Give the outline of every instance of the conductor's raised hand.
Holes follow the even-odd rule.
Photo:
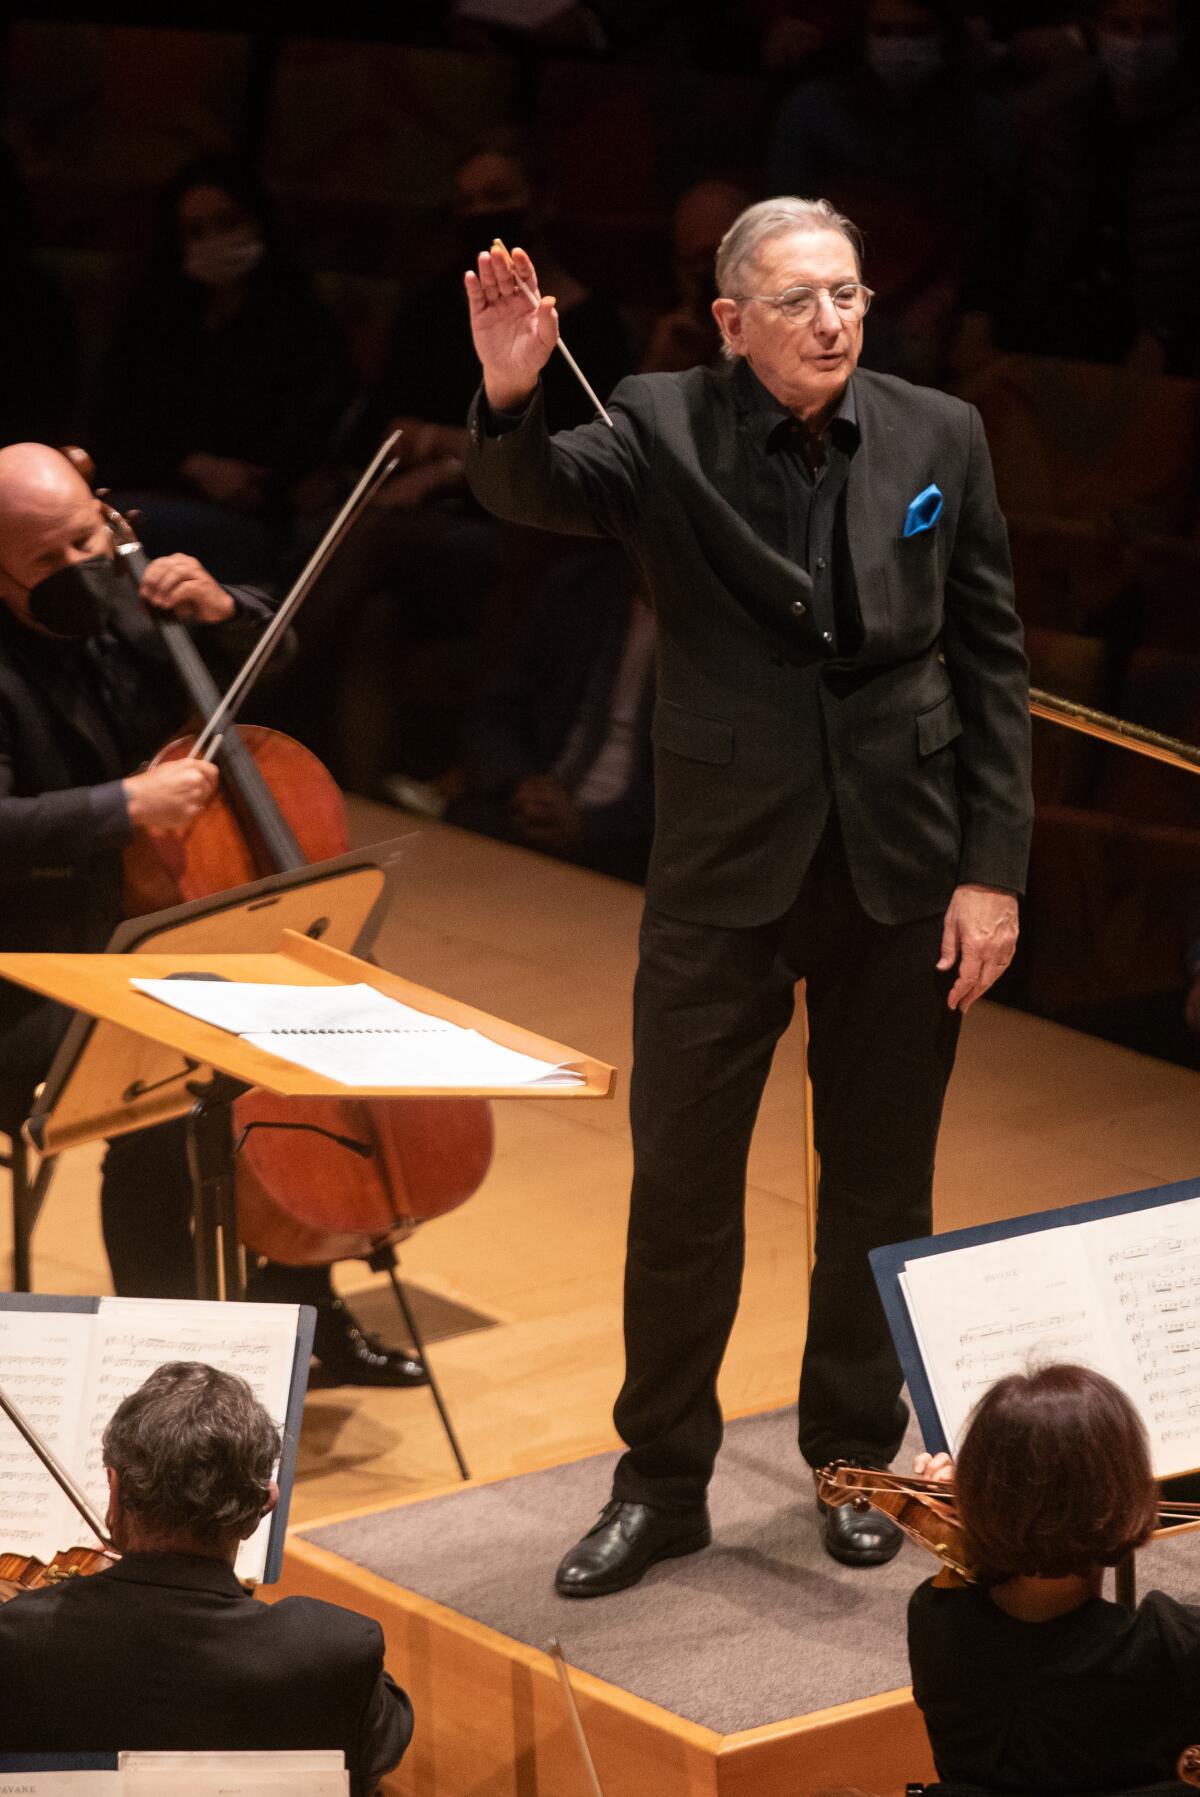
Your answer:
[[[498,245],[479,255],[477,271],[468,271],[464,277],[475,349],[483,368],[484,385],[489,405],[498,410],[512,409],[524,404],[536,386],[539,374],[552,352],[559,338],[559,320],[553,296],[541,296],[532,259],[520,248],[510,254]],[[522,291],[518,276],[533,297]]]

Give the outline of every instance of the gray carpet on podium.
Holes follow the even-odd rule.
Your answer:
[[[889,1566],[851,1571],[828,1559],[820,1546],[810,1480],[796,1450],[794,1410],[740,1420],[728,1427],[711,1494],[715,1545],[699,1555],[658,1564],[633,1590],[586,1602],[559,1599],[551,1584],[561,1552],[588,1526],[607,1496],[615,1455],[607,1454],[304,1533],[308,1539],[373,1572],[528,1645],[543,1648],[557,1635],[572,1664],[722,1735],[755,1727],[908,1685],[904,1616],[910,1590],[938,1568],[933,1558],[909,1542]],[[1139,1589],[1160,1586],[1182,1598],[1200,1598],[1200,1535],[1152,1546],[1139,1555]],[[909,1467],[918,1442],[912,1431],[896,1467]]]

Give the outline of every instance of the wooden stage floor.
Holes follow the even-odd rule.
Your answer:
[[[496,1104],[496,1158],[481,1191],[458,1211],[427,1226],[403,1249],[403,1274],[418,1288],[438,1372],[473,1474],[491,1479],[615,1446],[609,1410],[621,1377],[620,1288],[630,1155],[626,1111],[631,987],[641,895],[635,888],[363,801],[350,802],[355,840],[368,843],[412,832],[410,868],[378,946],[382,962],[407,976],[612,1062],[620,1069],[615,1099],[585,1103],[514,1099]],[[985,1002],[967,1019],[942,1133],[936,1195],[937,1227],[950,1228],[1200,1174],[1200,1076]],[[794,1026],[779,1048],[749,1167],[748,1254],[743,1302],[721,1379],[728,1414],[774,1408],[793,1399],[805,1320],[800,1041]],[[427,1391],[372,1391],[345,1387],[313,1390],[308,1400],[292,1520],[297,1523],[446,1487],[455,1471]],[[35,1283],[41,1291],[108,1291],[96,1200],[97,1150],[64,1155],[35,1243]],[[375,1327],[394,1332],[391,1296],[360,1265],[346,1264],[336,1277]],[[563,1518],[565,1540],[584,1518]]]

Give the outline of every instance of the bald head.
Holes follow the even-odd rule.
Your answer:
[[[0,599],[26,623],[30,622],[27,605],[28,590],[60,568],[111,551],[102,508],[85,481],[61,452],[43,444],[19,443],[0,448]]]

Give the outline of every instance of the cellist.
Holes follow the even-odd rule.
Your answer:
[[[918,1457],[916,1473],[953,1481],[972,1584],[943,1574],[920,1585],[910,1600],[908,1630],[914,1699],[922,1710],[940,1777],[997,1792],[1123,1791],[1173,1778],[1178,1757],[1200,1732],[1200,1609],[1152,1590],[1133,1611],[1101,1597],[1103,1572],[1149,1538],[1157,1522],[1158,1487],[1153,1479],[1145,1430],[1129,1398],[1103,1375],[1081,1366],[1056,1364],[1001,1379],[979,1400],[954,1465],[946,1455]]]
[[[153,608],[188,623],[216,671],[236,668],[274,608],[260,589],[221,586],[191,555],[168,555],[150,563],[142,588],[145,613],[120,598],[110,536],[99,500],[58,450],[25,442],[0,449],[0,947],[7,951],[94,951],[102,948],[121,917],[121,854],[135,827],[186,825],[215,793],[218,770],[206,760],[175,762],[137,772],[182,721],[186,703],[156,637]],[[105,1156],[101,1196],[103,1230],[115,1291],[126,1296],[191,1296],[190,1193],[182,1122],[115,1138]],[[295,1269],[268,1264],[252,1275],[250,1297],[318,1305],[316,1352],[328,1376],[339,1382],[396,1386],[424,1382],[420,1362],[384,1348],[360,1329],[351,1312],[334,1295],[327,1268]],[[0,981],[0,1128],[18,1128],[70,1017],[64,1008]]]

